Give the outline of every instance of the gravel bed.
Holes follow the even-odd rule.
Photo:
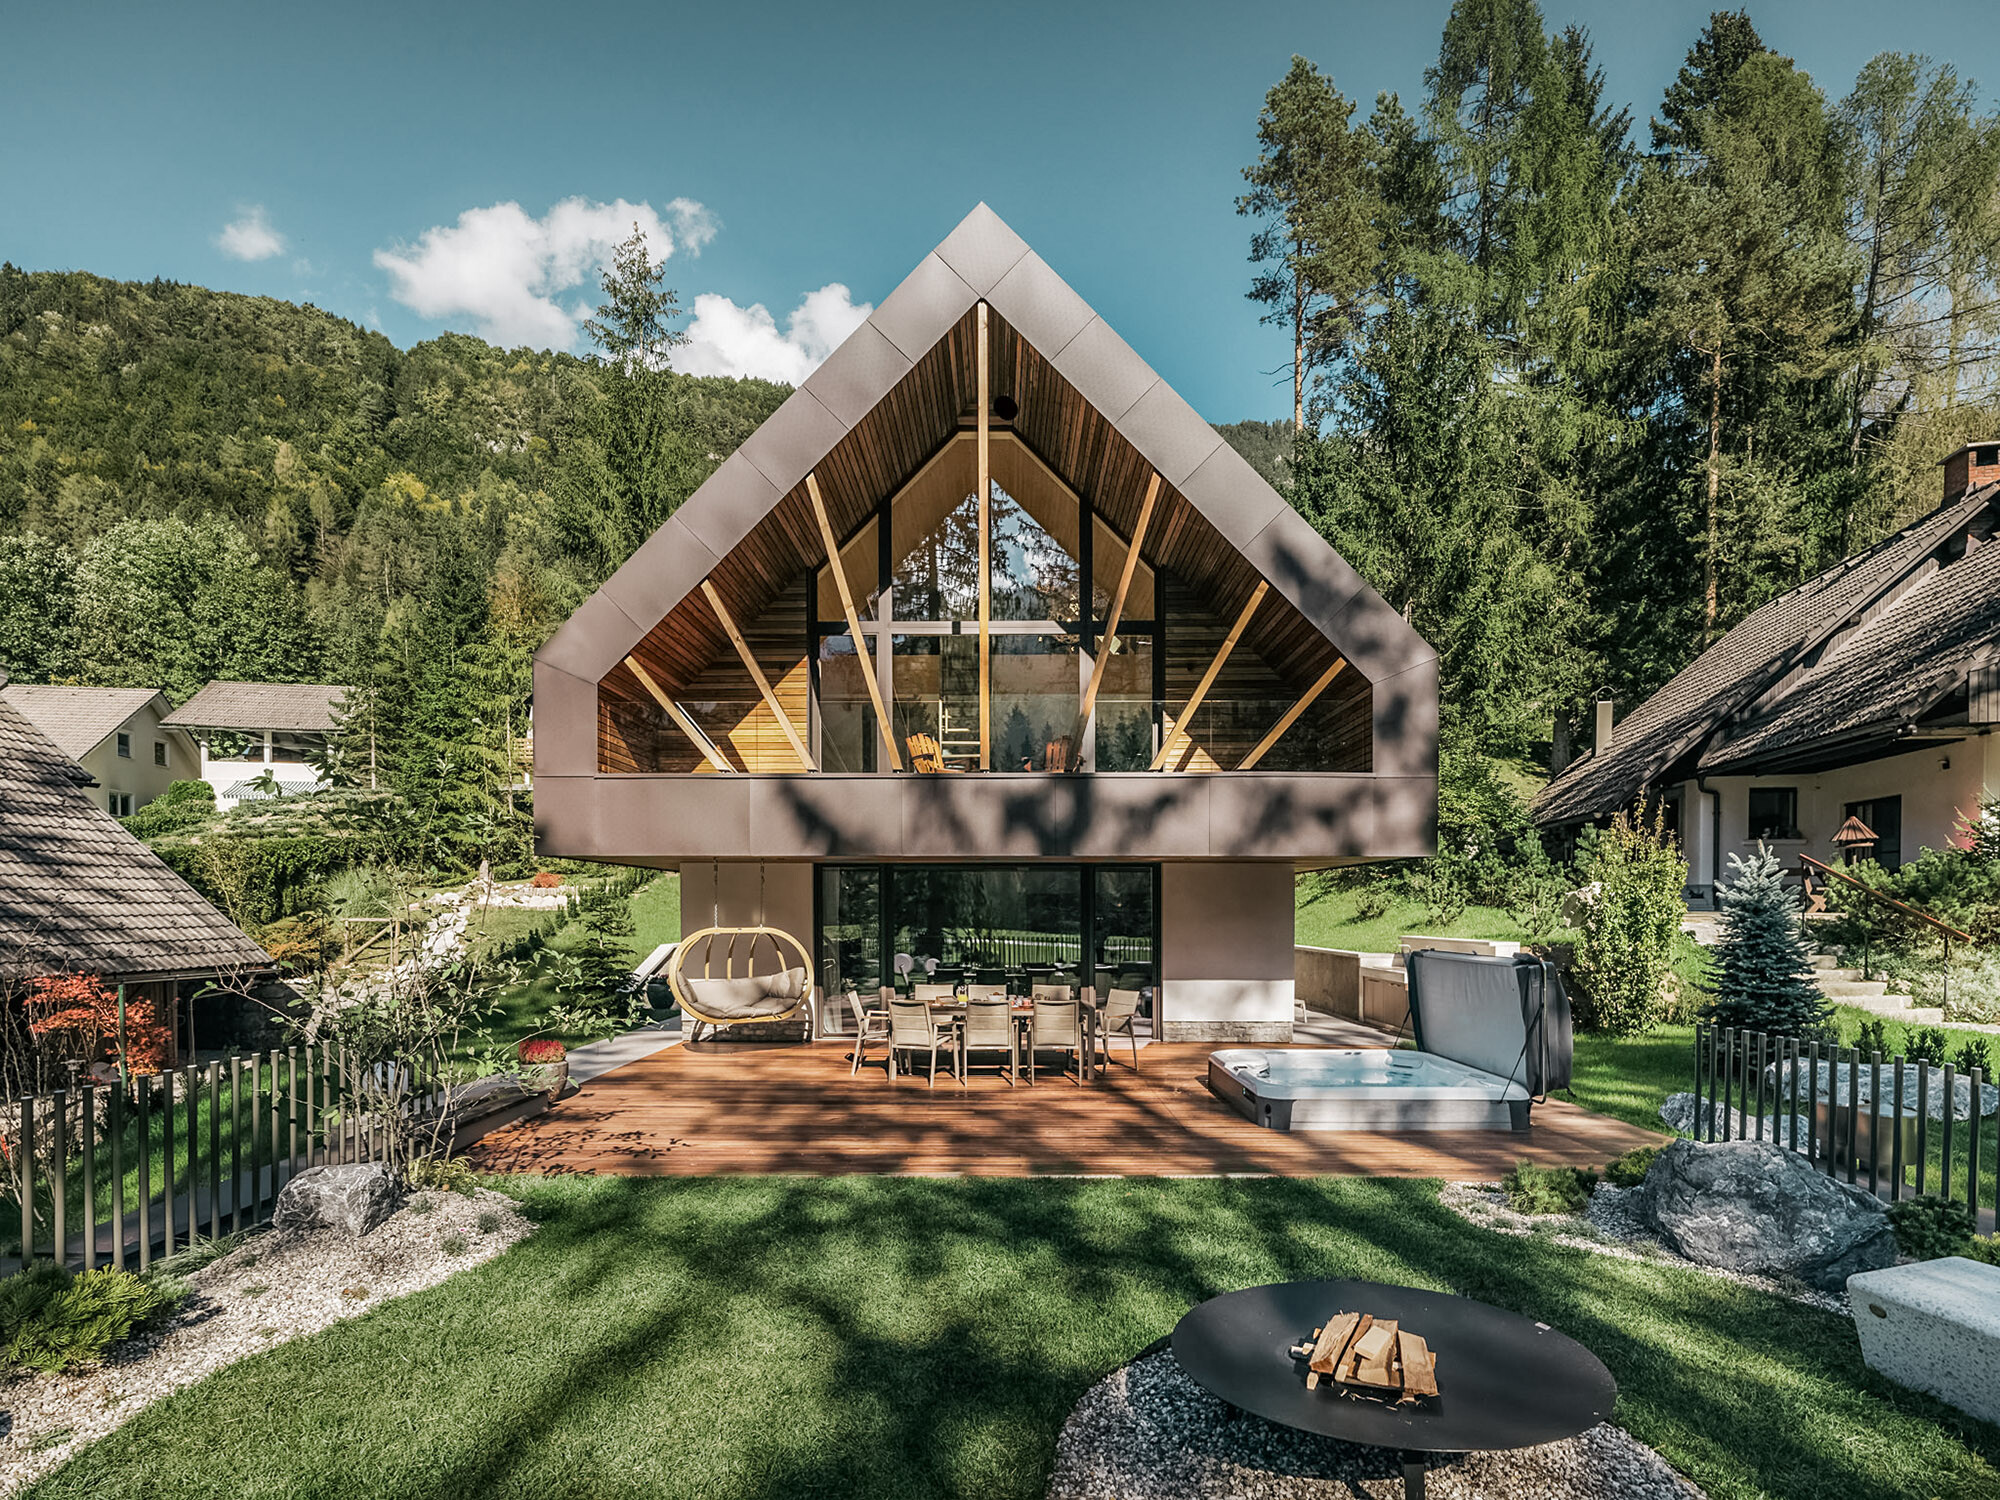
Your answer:
[[[1399,1500],[1403,1493],[1399,1456],[1392,1450],[1345,1443],[1295,1431],[1238,1411],[1199,1387],[1183,1373],[1170,1351],[1142,1358],[1110,1375],[1079,1400],[1059,1436],[1047,1500],[1208,1500],[1212,1497],[1255,1497],[1259,1500]],[[1659,1456],[1616,1427],[1605,1423],[1578,1437],[1529,1449],[1441,1458],[1427,1477],[1427,1494],[1440,1500],[1702,1500],[1702,1492],[1677,1475]]]
[[[1823,1292],[1802,1282],[1706,1266],[1690,1260],[1665,1245],[1638,1217],[1638,1188],[1624,1189],[1600,1182],[1582,1214],[1527,1215],[1510,1207],[1503,1189],[1497,1184],[1446,1184],[1440,1195],[1441,1204],[1475,1225],[1509,1235],[1543,1235],[1556,1244],[1620,1258],[1669,1264],[1788,1298],[1845,1318],[1851,1314],[1846,1293]]]
[[[250,1236],[239,1248],[184,1277],[191,1293],[166,1323],[117,1347],[100,1368],[76,1375],[34,1375],[0,1390],[0,1495],[12,1493],[62,1462],[81,1445],[116,1428],[153,1402],[242,1358],[359,1315],[387,1301],[438,1284],[459,1270],[491,1259],[532,1231],[513,1199],[481,1189],[470,1196],[447,1192],[421,1192],[367,1237],[357,1240],[338,1230],[268,1232]],[[479,1220],[491,1213],[498,1226],[482,1233]]]

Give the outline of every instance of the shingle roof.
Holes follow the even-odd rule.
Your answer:
[[[81,759],[160,694],[154,688],[128,688],[60,686],[9,683],[0,694],[71,759]]]
[[[334,727],[336,705],[349,689],[336,685],[212,681],[161,722],[190,729],[329,731]]]
[[[1893,733],[1957,689],[1971,669],[1990,658],[2000,637],[2000,546],[1988,543],[1922,579],[1861,630],[1855,632],[1739,726],[1729,726],[1702,755],[1699,768],[1713,772],[1775,750],[1827,742],[1872,731]]]
[[[1986,486],[1943,508],[1754,611],[1618,725],[1611,746],[1574,764],[1540,793],[1532,806],[1535,821],[1545,825],[1605,815],[1627,806],[1724,725],[1727,718],[1768,688],[1805,648],[1818,643],[1919,566],[1946,540],[1966,527],[2000,495],[2000,487]]]
[[[92,800],[82,771],[8,701],[0,698],[0,977],[15,978],[65,972],[91,973],[115,980],[269,968],[270,957]]]

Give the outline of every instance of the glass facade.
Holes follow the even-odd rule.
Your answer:
[[[1014,993],[1027,994],[1036,982],[1148,988],[1155,982],[1158,948],[1158,868],[1153,865],[1046,864],[918,865],[824,864],[817,869],[817,965],[825,993],[834,1001],[850,986],[869,997],[885,984],[906,992],[911,984],[929,982],[1004,984]],[[827,1020],[847,1024],[844,1006],[829,1003]]]

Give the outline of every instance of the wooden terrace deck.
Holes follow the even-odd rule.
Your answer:
[[[675,1046],[600,1076],[544,1115],[504,1127],[472,1147],[467,1158],[480,1170],[536,1174],[597,1173],[647,1176],[727,1174],[1108,1175],[1356,1175],[1495,1180],[1515,1161],[1595,1166],[1662,1137],[1558,1101],[1536,1107],[1532,1132],[1282,1133],[1250,1124],[1213,1097],[1205,1087],[1207,1045],[1155,1044],[1143,1048],[1140,1074],[1120,1063],[1082,1088],[1045,1069],[1033,1089],[978,1071],[967,1086],[941,1076],[934,1091],[920,1076],[888,1080],[878,1059],[853,1078],[846,1045],[709,1042]]]

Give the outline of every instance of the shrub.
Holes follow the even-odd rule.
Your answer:
[[[1927,1061],[1935,1067],[1941,1067],[1947,1060],[1948,1039],[1942,1027],[1925,1026],[1913,1028],[1907,1032],[1904,1041],[1904,1054],[1909,1062]]]
[[[470,1198],[476,1187],[476,1175],[468,1164],[459,1158],[429,1157],[412,1161],[406,1172],[406,1184],[413,1193],[431,1190],[455,1192]]]
[[[539,870],[531,877],[530,886],[537,889],[551,889],[560,888],[563,883],[563,876],[553,871],[545,870]]]
[[[176,1307],[186,1294],[181,1284],[165,1279],[154,1280],[107,1267],[74,1275],[50,1263],[40,1263],[0,1282],[0,1365],[10,1371],[68,1372],[99,1362],[113,1345]]]
[[[1716,1001],[1709,1012],[1719,1024],[1794,1036],[1808,1035],[1823,1026],[1832,1010],[1815,983],[1803,935],[1798,902],[1784,885],[1779,861],[1762,845],[1750,860],[1731,855],[1732,879],[1720,887],[1718,894],[1724,910]]]
[[[2000,1236],[1975,1236],[1963,1247],[1955,1253],[1986,1264],[2000,1266]]]
[[[1992,1077],[1991,1059],[1988,1044],[1983,1038],[1975,1035],[1968,1037],[1953,1055],[1951,1060],[1960,1074],[1968,1074],[1975,1068],[1983,1070],[1988,1080]]]
[[[1880,1018],[1872,1018],[1861,1023],[1857,1030],[1854,1046],[1863,1056],[1864,1060],[1872,1053],[1879,1053],[1886,1059],[1894,1054],[1889,1040],[1885,1023]]]
[[[1887,1213],[1899,1247],[1904,1254],[1918,1260],[1926,1260],[1965,1253],[1967,1247],[1974,1239],[1977,1227],[1974,1215],[1963,1203],[1930,1195],[1902,1200],[1889,1206]]]
[[[1573,1167],[1544,1167],[1523,1160],[1511,1168],[1502,1182],[1510,1208],[1525,1214],[1569,1214],[1579,1212],[1585,1207],[1597,1180],[1595,1173]]]
[[[1604,1172],[1605,1179],[1614,1186],[1622,1188],[1634,1188],[1642,1183],[1659,1152],[1660,1147],[1649,1146],[1636,1148],[1608,1164]]]
[[[467,1239],[461,1234],[453,1234],[446,1237],[442,1242],[441,1247],[446,1254],[455,1256],[467,1253],[469,1246]]]
[[[122,821],[127,829],[142,840],[193,828],[214,815],[216,807],[213,789],[207,782],[198,780],[178,780],[171,783],[165,792]]]
[[[1687,868],[1657,808],[1650,819],[1621,812],[1593,843],[1587,876],[1599,884],[1599,893],[1586,918],[1573,965],[1591,1025],[1614,1034],[1637,1034],[1660,1024],[1665,1006],[1664,989],[1684,912],[1683,897]]]

